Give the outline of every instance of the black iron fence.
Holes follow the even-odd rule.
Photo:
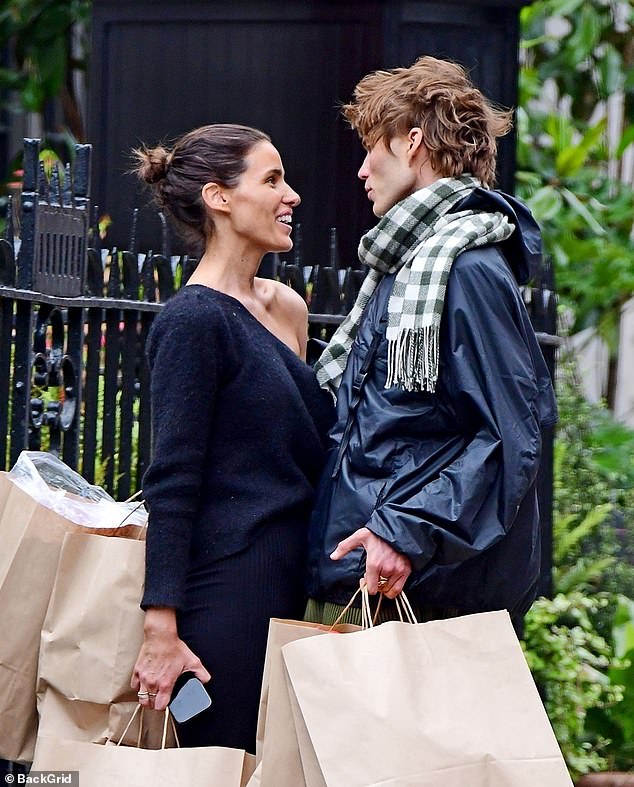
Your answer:
[[[38,160],[38,140],[25,140],[24,178],[20,210],[20,238],[17,243],[9,214],[5,239],[0,240],[0,470],[12,466],[22,449],[51,450],[90,481],[99,483],[117,499],[126,499],[137,490],[151,454],[148,371],[144,359],[145,343],[152,321],[164,302],[186,283],[197,262],[186,256],[170,256],[165,233],[160,252],[137,253],[133,229],[129,250],[101,249],[94,214],[90,220],[89,184],[90,146],[77,146],[74,168],[47,179]],[[303,265],[301,228],[296,226],[294,255],[288,261],[269,254],[263,265],[265,275],[279,278],[304,296],[309,306],[309,334],[327,339],[353,303],[365,273],[356,267],[339,264],[335,229],[331,230],[330,255],[325,265]],[[524,300],[550,368],[554,372],[556,344],[556,304],[550,266],[533,271],[531,286],[523,289]],[[539,482],[545,547],[545,583],[549,582],[552,472],[552,432],[544,434],[545,455]]]

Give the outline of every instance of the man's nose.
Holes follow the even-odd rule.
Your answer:
[[[369,168],[368,164],[369,154],[366,154],[363,162],[358,172],[358,177],[362,180],[366,180],[369,176]]]

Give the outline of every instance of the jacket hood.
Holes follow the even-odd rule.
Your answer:
[[[542,246],[540,228],[528,208],[518,199],[502,192],[476,188],[467,198],[454,207],[454,211],[469,209],[501,212],[506,215],[516,228],[511,237],[500,245],[518,285],[525,285],[529,279],[536,277],[542,263]]]

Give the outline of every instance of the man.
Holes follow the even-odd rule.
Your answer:
[[[506,608],[517,625],[535,597],[539,571],[539,518],[535,482],[540,459],[540,427],[556,422],[556,407],[550,378],[518,290],[542,254],[538,227],[525,207],[511,197],[490,190],[495,174],[497,138],[510,130],[510,113],[494,108],[473,85],[460,65],[423,56],[410,67],[376,72],[362,79],[344,113],[368,152],[358,174],[380,222],[360,240],[359,257],[370,269],[354,308],[336,332],[316,366],[319,381],[336,395],[338,420],[331,433],[330,457],[318,490],[309,539],[308,619],[330,621],[350,599],[363,575],[370,592],[393,598],[405,588],[421,620]]]

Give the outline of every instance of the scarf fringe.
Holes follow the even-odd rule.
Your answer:
[[[426,326],[415,330],[401,330],[395,339],[387,340],[387,377],[385,387],[398,386],[407,391],[426,392],[435,392],[438,375],[439,343],[439,330],[437,326]]]

